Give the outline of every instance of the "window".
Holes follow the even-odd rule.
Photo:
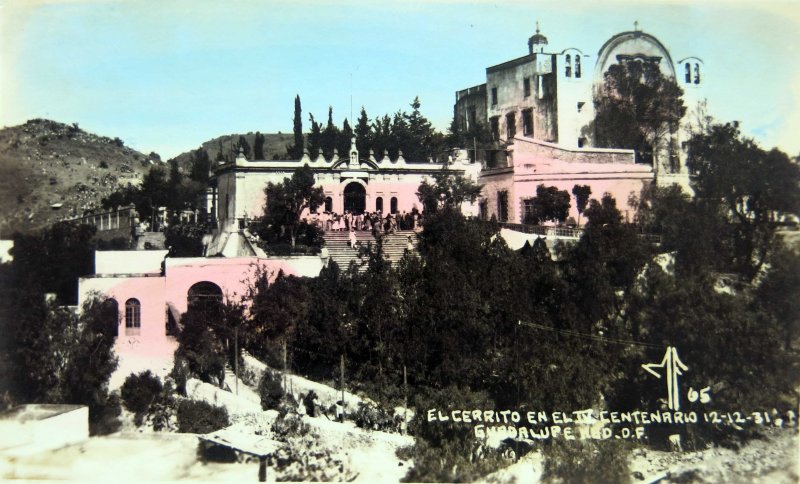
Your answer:
[[[327,212],[332,212],[332,199],[331,197],[327,197],[325,198],[324,211]]]
[[[476,127],[476,123],[477,115],[476,110],[474,107],[470,107],[468,114],[468,124],[467,129],[473,129]]]
[[[565,76],[567,77],[571,77],[572,71],[571,55],[567,54],[565,58]]]
[[[530,97],[531,93],[531,87],[530,78],[526,77],[523,81],[524,97]]]
[[[700,83],[700,67],[698,63],[695,63],[694,68],[694,84],[696,84],[696,85]]]
[[[223,294],[222,290],[217,284],[207,281],[203,281],[194,284],[190,287],[187,293],[187,307],[203,310],[203,311],[218,310],[223,302]]]
[[[498,215],[498,221],[503,222],[507,222],[508,218],[508,191],[497,191]]]
[[[383,210],[383,198],[381,197],[377,197],[376,200],[376,211],[382,212]]]
[[[490,127],[493,140],[498,140],[499,138],[499,117],[497,116],[493,116],[495,117],[490,118]]]
[[[691,73],[691,66],[689,62],[685,63],[685,83],[691,83],[692,78]]]
[[[536,225],[538,220],[535,215],[535,207],[533,198],[527,198],[522,201],[523,206],[522,223]]]
[[[484,199],[479,202],[479,216],[480,220],[487,220],[488,218],[488,200]]]
[[[528,136],[533,136],[533,122],[532,109],[527,109],[522,111],[523,135]]]
[[[576,55],[575,58],[575,77],[577,78],[581,78],[581,60],[580,55]]]
[[[543,99],[544,97],[544,91],[543,76],[541,75],[537,75],[538,83],[538,95],[539,99]]]
[[[126,301],[125,308],[126,334],[130,335],[133,334],[139,334],[139,329],[141,325],[141,321],[140,302],[136,299],[133,298]]]
[[[492,106],[493,106],[497,105],[498,101],[497,90],[496,86],[491,89],[491,102]]]
[[[393,214],[397,213],[398,209],[398,202],[397,197],[391,197],[390,202],[390,212]]]
[[[585,104],[585,102],[577,102],[577,110],[579,113],[583,111],[582,110]]]
[[[507,138],[508,142],[512,140],[516,134],[515,113],[510,113],[506,115]]]
[[[579,137],[578,140],[578,146],[579,148],[583,148],[585,144],[586,140],[586,138],[584,137]]]

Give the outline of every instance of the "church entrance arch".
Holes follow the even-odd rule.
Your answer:
[[[343,196],[344,194],[344,210],[353,213],[363,213],[366,207],[366,190],[364,186],[356,182],[351,182],[345,186]]]

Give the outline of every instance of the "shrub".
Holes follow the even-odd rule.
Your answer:
[[[308,424],[304,423],[300,415],[293,413],[287,413],[281,415],[276,419],[271,428],[274,438],[279,441],[286,442],[291,438],[296,437],[301,437],[309,434],[310,428]]]
[[[394,417],[392,412],[381,406],[375,406],[360,402],[357,410],[353,417],[357,427],[371,430],[390,431],[397,431],[399,422]]]
[[[120,397],[115,393],[107,397],[101,405],[90,406],[90,435],[94,436],[99,435],[107,435],[118,431],[121,426],[121,422],[118,417],[121,413]]]
[[[151,405],[159,396],[163,390],[163,386],[160,379],[148,370],[137,374],[132,374],[127,377],[121,389],[121,396],[125,406],[128,410],[135,413],[138,421],[149,410]]]
[[[229,425],[229,420],[227,411],[224,407],[219,407],[200,401],[184,400],[179,405],[177,414],[178,424],[178,431],[184,433],[194,433],[203,434],[213,432]]]
[[[615,483],[630,482],[630,472],[628,462],[629,447],[619,441],[594,441],[590,440],[578,441],[554,440],[545,449],[544,455],[545,459],[544,465],[543,481],[550,482],[590,483],[594,482]]]
[[[266,369],[264,372],[260,381],[258,389],[261,400],[261,405],[263,410],[274,409],[278,409],[279,405],[285,394],[281,382],[281,378],[279,373]]]

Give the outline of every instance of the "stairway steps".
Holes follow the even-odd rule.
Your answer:
[[[324,237],[331,260],[336,262],[340,269],[345,270],[349,267],[351,260],[359,264],[363,261],[358,257],[358,252],[349,246],[350,234],[346,231],[337,231],[335,232],[327,232]],[[387,234],[383,236],[383,255],[393,264],[397,263],[404,256],[407,246],[409,235],[416,250],[418,239],[415,231],[399,231],[393,234]],[[370,232],[360,232],[356,231],[356,239],[363,245],[375,243],[375,239]],[[366,264],[358,268],[360,272],[366,271]]]

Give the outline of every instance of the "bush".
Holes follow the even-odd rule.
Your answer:
[[[115,393],[107,397],[102,404],[90,406],[90,435],[94,436],[99,435],[107,435],[117,432],[121,426],[121,422],[118,417],[121,413],[120,397]]]
[[[545,449],[544,455],[545,459],[544,465],[543,481],[548,482],[589,483],[597,482],[612,483],[630,482],[630,472],[628,461],[629,447],[619,441],[594,441],[590,440],[578,441],[554,440]]]
[[[229,420],[227,410],[222,407],[217,407],[201,401],[184,400],[179,405],[177,414],[178,424],[178,432],[204,434],[216,431],[229,425]]]
[[[121,396],[126,409],[136,414],[137,420],[149,410],[151,405],[159,396],[163,390],[163,386],[160,379],[148,370],[137,374],[132,374],[127,377],[121,389]]]
[[[263,374],[258,386],[258,390],[261,400],[262,409],[266,410],[278,408],[285,394],[281,382],[280,374],[269,369],[266,369]]]
[[[291,438],[304,436],[310,433],[310,428],[308,424],[304,423],[300,415],[293,413],[287,413],[281,415],[276,419],[271,428],[274,438],[279,441],[286,442]]]
[[[358,427],[370,430],[389,431],[397,431],[402,420],[395,419],[392,412],[381,406],[377,406],[366,404],[360,401],[357,411],[352,417]]]
[[[401,449],[397,452],[400,458],[413,460],[414,465],[403,478],[401,482],[473,482],[508,465],[508,461],[502,457],[498,450],[489,448],[477,443],[469,444],[451,441],[447,441],[438,447],[431,446],[426,440],[418,440],[414,446]]]

